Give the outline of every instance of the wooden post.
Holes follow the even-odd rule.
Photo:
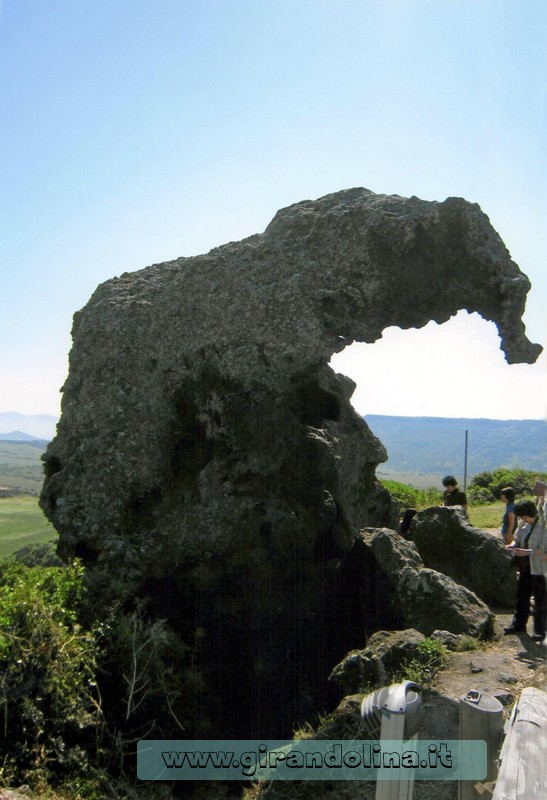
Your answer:
[[[496,760],[503,731],[503,706],[497,699],[489,695],[472,690],[460,698],[459,705],[459,737],[462,741],[475,739],[487,741],[487,774],[481,783],[495,780],[497,773],[497,765]],[[459,780],[458,800],[477,800],[482,796],[475,787],[476,781],[470,780]]]
[[[468,460],[468,429],[465,432],[465,440],[464,463],[464,472],[463,491],[466,491],[467,482]]]

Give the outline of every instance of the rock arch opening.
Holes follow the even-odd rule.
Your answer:
[[[511,397],[507,395],[507,387],[515,384],[525,368],[518,365],[508,365],[500,348],[500,339],[494,323],[485,320],[479,314],[460,311],[442,325],[431,321],[420,329],[402,329],[394,326],[384,330],[382,338],[371,344],[355,342],[331,358],[330,365],[333,370],[352,379],[356,385],[352,398],[352,404],[359,415],[376,414],[391,416],[475,417],[511,418]]]

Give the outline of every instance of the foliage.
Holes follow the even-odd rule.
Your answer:
[[[28,567],[40,566],[45,567],[61,567],[65,565],[60,558],[56,555],[56,551],[53,543],[50,542],[45,544],[28,545],[17,550],[13,555],[14,560]]]
[[[475,475],[469,486],[468,497],[470,502],[474,504],[486,504],[500,499],[502,488],[511,487],[515,490],[516,496],[528,496],[532,495],[534,485],[538,479],[543,481],[547,480],[547,473],[517,469],[511,469],[502,467],[491,471],[486,471]]]
[[[418,509],[425,508],[437,505],[441,502],[442,496],[440,492],[432,487],[425,489],[419,489],[412,486],[391,480],[382,480],[382,484],[397,501],[405,508],[414,508]]]
[[[95,679],[99,631],[84,631],[77,620],[85,595],[82,567],[76,563],[69,567],[27,567],[15,562],[4,562],[0,567],[0,758],[3,763],[2,779],[34,783],[51,779],[55,782],[67,774],[90,774],[88,750],[98,750],[103,716]]]
[[[455,649],[457,653],[458,652],[466,652],[475,651],[480,649],[484,649],[484,644],[480,641],[472,636],[466,635],[460,636]]]
[[[300,726],[295,728],[293,732],[293,740],[296,741],[311,739],[314,739],[316,736],[316,732],[313,726],[309,722],[305,722]]]
[[[476,506],[492,504],[494,497],[490,489],[485,487],[471,486],[467,493],[468,503]]]
[[[149,619],[144,603],[137,602],[131,610],[118,609],[113,616],[111,635],[106,656],[110,660],[109,671],[115,676],[114,685],[119,700],[115,722],[129,739],[132,733],[143,739],[142,726],[148,726],[146,737],[165,738],[176,732],[178,736],[186,734],[196,706],[203,691],[203,681],[197,662],[202,640],[207,633],[198,627],[186,640],[175,633],[164,619]]]
[[[190,720],[197,718],[196,703],[204,703],[204,682],[199,666],[200,649],[206,633],[202,628],[190,629],[182,637],[163,619],[151,619],[144,603],[100,607],[91,603],[84,582],[84,570],[78,562],[68,567],[28,567],[13,558],[0,564],[0,783],[28,783],[46,797],[54,786],[59,796],[95,800],[104,796],[104,786],[118,784],[129,789],[135,778],[135,744],[138,739],[187,737]]]
[[[392,679],[395,683],[404,680],[411,680],[420,684],[425,684],[430,683],[442,667],[446,659],[446,649],[440,641],[428,638],[426,638],[418,643],[415,653],[406,661],[401,664],[397,673],[393,675]]]

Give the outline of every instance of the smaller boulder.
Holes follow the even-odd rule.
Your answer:
[[[486,603],[493,606],[511,609],[515,604],[517,576],[512,566],[512,557],[504,548],[500,537],[473,527],[467,518],[463,509],[456,507],[433,507],[418,512],[413,520],[412,539],[417,548],[425,566],[442,573],[473,592]]]
[[[366,631],[371,632],[383,629],[399,630],[413,628],[427,636],[440,628],[455,634],[466,634],[481,639],[492,638],[494,631],[494,616],[483,601],[472,592],[441,573],[425,567],[415,544],[406,541],[393,530],[366,528],[356,536],[344,560],[343,568],[346,573],[347,583],[360,606],[360,612]]]
[[[424,635],[413,629],[401,631],[378,631],[371,636],[365,649],[351,651],[332,671],[329,680],[337,686],[344,695],[348,695],[372,690],[391,684],[393,676],[403,664],[411,660],[416,655],[419,643],[425,639]]]
[[[398,590],[401,603],[406,612],[405,620],[408,624],[421,630],[428,635],[439,626],[458,634],[466,634],[481,639],[489,639],[493,637],[494,629],[494,616],[485,604],[476,595],[447,576],[434,570],[424,568],[418,571],[406,569],[400,576]]]

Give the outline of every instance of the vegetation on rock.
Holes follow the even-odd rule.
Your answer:
[[[446,659],[447,651],[444,645],[438,640],[426,637],[425,639],[417,644],[416,651],[412,657],[401,663],[397,671],[391,676],[391,680],[395,683],[405,680],[410,680],[422,685],[429,685],[442,667]],[[471,640],[472,637],[467,636],[466,639]]]

